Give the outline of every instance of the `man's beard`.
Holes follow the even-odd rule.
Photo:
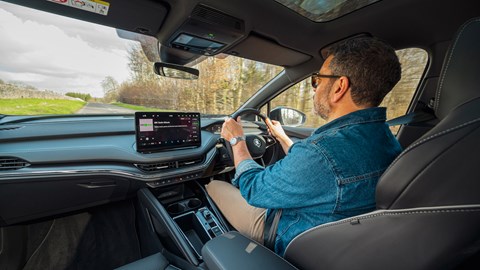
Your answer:
[[[326,92],[321,93],[322,95],[320,98],[319,103],[315,97],[316,93],[315,92],[313,100],[314,102],[314,113],[318,115],[323,119],[328,121],[329,116],[331,111],[331,109],[328,102],[329,97],[329,93],[331,90],[333,83],[332,81],[327,87],[324,87],[329,90]]]
[[[330,111],[330,107],[328,103],[328,97],[324,96],[322,96],[320,102],[316,102],[314,98],[314,110],[315,114],[319,115],[322,119],[327,120],[328,120],[329,115],[331,110]]]

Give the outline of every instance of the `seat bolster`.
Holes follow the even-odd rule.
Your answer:
[[[473,18],[465,23],[458,31],[450,49],[446,56],[440,77],[439,84],[435,99],[435,113],[440,120],[448,115],[451,110],[467,102],[480,96],[478,89],[480,82],[480,78],[478,75],[480,68],[480,50],[478,49],[480,45],[480,18]]]
[[[480,148],[480,97],[460,106],[454,110],[431,130],[402,152],[381,177],[377,185],[376,194],[377,209],[400,209],[418,207],[428,207],[450,205],[480,204],[480,198],[477,192],[480,188],[480,181],[474,181],[480,177],[480,171],[478,167],[478,155]]]
[[[156,254],[151,255],[142,259],[138,260],[115,269],[118,270],[139,270],[137,269],[146,270],[162,270],[167,269],[169,263],[164,256],[160,253],[156,253]]]
[[[378,210],[371,213],[321,225],[305,232],[296,237],[288,246],[284,258],[300,269],[355,269],[406,269],[415,270],[451,269],[480,250],[480,205],[436,207],[397,210]]]

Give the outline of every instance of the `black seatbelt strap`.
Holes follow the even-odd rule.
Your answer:
[[[265,222],[264,233],[264,246],[274,251],[274,247],[278,225],[282,213],[282,209],[275,209],[274,212],[269,214]]]
[[[390,126],[393,126],[402,125],[409,124],[407,125],[422,123],[436,118],[433,112],[417,111],[416,111],[390,120],[385,122]]]

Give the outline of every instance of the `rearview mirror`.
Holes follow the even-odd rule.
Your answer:
[[[156,74],[167,77],[174,78],[191,80],[198,79],[199,74],[199,70],[197,69],[192,68],[179,65],[172,64],[166,63],[156,62],[154,65],[154,70]]]
[[[291,108],[285,107],[277,107],[270,111],[269,116],[270,119],[278,121],[283,125],[287,126],[294,127],[300,126],[304,124],[306,120],[306,115],[303,113],[297,110]]]

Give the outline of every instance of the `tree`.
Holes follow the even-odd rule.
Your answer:
[[[111,76],[107,76],[102,80],[101,85],[103,89],[104,93],[104,99],[108,102],[116,101],[118,97],[118,93],[117,93],[119,86],[118,82]]]
[[[155,80],[157,75],[154,72],[153,68],[153,64],[148,60],[143,51],[140,45],[130,47],[128,51],[129,61],[128,65],[130,69],[130,73],[133,81],[138,82],[145,82]]]
[[[281,68],[245,59],[229,56],[209,57],[195,66],[200,72],[199,80],[186,80],[163,77],[155,74],[153,68],[153,64],[148,60],[140,46],[132,46],[128,51],[130,77],[128,82],[124,82],[118,87],[116,100],[126,103],[162,109],[186,111],[198,111],[205,114],[226,114],[235,110],[271,78],[279,72]],[[105,84],[104,89],[108,89],[109,82],[104,80]]]
[[[101,85],[103,89],[105,94],[112,92],[117,90],[119,85],[117,81],[111,76],[107,76],[102,80]]]

